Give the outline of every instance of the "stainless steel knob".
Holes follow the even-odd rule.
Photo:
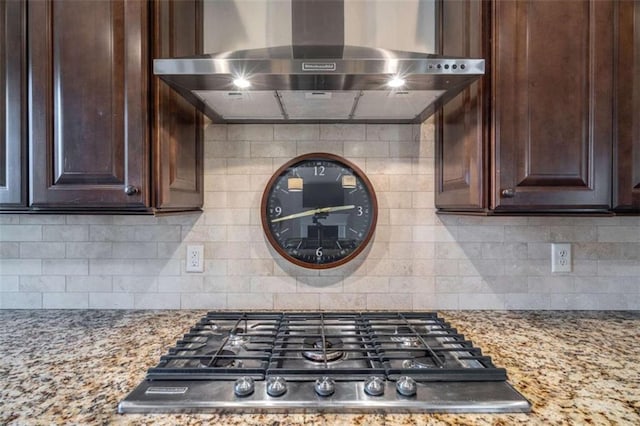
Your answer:
[[[316,393],[321,396],[328,396],[332,395],[335,391],[335,381],[329,377],[325,376],[316,380],[314,388]]]
[[[507,189],[503,189],[501,192],[502,197],[507,198],[511,198],[515,197],[516,192],[514,188],[505,188]]]
[[[414,396],[417,391],[417,386],[416,382],[413,378],[406,376],[401,376],[396,383],[396,389],[398,393],[404,396]]]
[[[384,394],[385,387],[384,380],[380,377],[374,376],[370,376],[372,377],[367,378],[365,382],[364,389],[366,393],[372,396],[379,396]]]
[[[237,396],[242,397],[247,396],[253,393],[255,388],[253,379],[249,377],[244,376],[237,379],[234,385],[234,392]]]
[[[273,397],[278,397],[284,394],[287,390],[286,382],[283,377],[276,376],[274,377],[269,377],[266,386],[266,390],[267,394]]]
[[[124,188],[124,190],[125,194],[130,196],[133,195],[137,194],[139,191],[140,190],[136,187],[132,185],[129,185]]]

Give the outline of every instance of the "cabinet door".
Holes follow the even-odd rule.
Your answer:
[[[484,98],[489,80],[489,75],[472,85],[446,104],[436,116],[436,148],[435,152],[436,178],[435,205],[442,210],[469,211],[483,210],[487,207],[486,166],[486,148],[488,144],[488,132],[485,123],[486,112]],[[469,57],[487,57],[486,38],[482,36],[487,32],[485,16],[487,8],[482,6],[486,2],[468,1],[444,1],[440,2],[439,29],[440,49],[443,55]]]
[[[157,77],[153,77],[152,83],[154,99],[153,143],[154,153],[154,197],[156,207],[162,210],[187,209],[201,208],[203,202],[203,134],[202,115],[188,102]],[[202,48],[202,0],[182,1],[162,0],[154,3],[154,58],[200,55]]]
[[[116,0],[67,0],[63,1],[35,1],[29,3],[28,13],[29,29],[29,98],[30,194],[32,207],[59,208],[145,208],[148,204],[148,97],[147,2],[139,0],[128,1]]]
[[[25,3],[21,1],[1,1],[0,8],[0,98],[5,101],[0,102],[0,207],[5,208],[25,207],[26,203],[26,118],[25,114],[26,62]]]
[[[640,2],[632,0],[624,0],[619,2],[619,8],[617,12],[618,24],[616,81],[617,85],[616,96],[616,119],[614,167],[614,195],[613,208],[619,211],[640,211]]]
[[[608,210],[611,202],[613,55],[613,13],[615,2],[592,0],[550,0],[494,1],[493,135],[495,162],[492,206],[497,210],[561,211],[572,210]]]

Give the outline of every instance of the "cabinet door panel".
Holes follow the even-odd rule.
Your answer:
[[[155,154],[154,172],[155,204],[159,209],[187,209],[200,208],[203,203],[203,135],[202,116],[194,107],[158,78],[153,76],[154,104],[155,113],[154,118],[153,143]],[[169,57],[190,56],[202,53],[201,7],[201,0],[185,1],[162,0],[154,4],[154,57],[158,58]]]
[[[435,203],[437,208],[472,211],[486,208],[486,192],[484,167],[486,166],[486,132],[483,123],[485,115],[483,99],[489,76],[472,85],[455,98],[448,102],[436,116],[436,182]],[[457,2],[443,1],[440,5],[441,9],[440,30],[441,52],[445,55],[471,57],[485,57],[483,30],[485,24],[482,2]]]
[[[632,0],[619,1],[618,18],[618,27],[616,80],[617,88],[616,109],[617,113],[616,118],[614,169],[615,180],[613,208],[620,211],[640,211],[640,2]]]
[[[495,21],[494,114],[495,181],[492,204],[495,209],[548,210],[608,209],[610,205],[613,67],[611,53],[613,49],[613,2],[574,0],[548,2],[531,0],[514,2],[494,2]],[[502,194],[504,190],[514,190],[516,195]]]
[[[30,65],[31,69],[30,92],[31,204],[35,207],[127,207],[142,208],[148,205],[147,156],[146,33],[146,3],[141,1],[42,1],[29,3]],[[136,188],[131,195],[124,192],[127,186]]]
[[[0,104],[0,205],[4,208],[24,207],[26,203],[26,115],[25,93],[26,71],[26,60],[25,3],[21,1],[1,1],[0,9],[0,99],[4,100]]]

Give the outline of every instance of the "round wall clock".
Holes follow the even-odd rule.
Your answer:
[[[269,242],[280,255],[292,263],[306,268],[323,269],[335,267],[346,263],[354,258],[366,247],[374,232],[377,219],[377,201],[372,185],[365,175],[357,166],[338,156],[324,153],[312,153],[295,158],[285,164],[271,177],[262,196],[261,211],[262,226]]]

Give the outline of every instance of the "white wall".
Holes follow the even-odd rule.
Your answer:
[[[432,125],[405,125],[217,125],[206,128],[205,163],[205,213],[159,217],[80,215],[0,215],[0,308],[80,308],[379,309],[640,309],[640,217],[584,218],[436,216],[433,203],[434,171]],[[380,207],[378,228],[369,254],[352,265],[331,271],[309,271],[275,260],[264,239],[259,220],[259,202],[266,180],[283,162],[297,155],[315,151],[333,152],[352,160],[368,174],[376,189]],[[550,242],[573,242],[574,272],[566,274],[550,273]],[[192,242],[205,244],[205,273],[184,273],[185,246]]]

